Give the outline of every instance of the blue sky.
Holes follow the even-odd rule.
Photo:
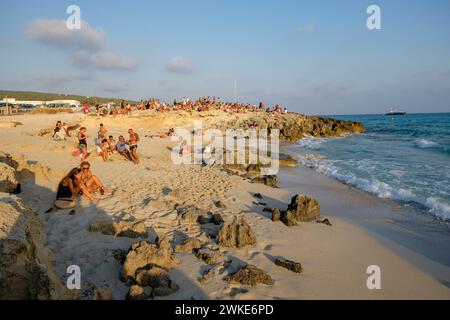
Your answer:
[[[366,1],[362,0],[271,1],[195,0],[165,1],[35,1],[1,0],[0,43],[0,89],[41,91],[138,99],[156,97],[170,101],[175,97],[220,96],[224,100],[232,100],[236,79],[239,101],[256,103],[262,100],[268,105],[278,103],[292,110],[309,114],[338,114],[381,113],[392,106],[411,112],[450,112],[450,0],[417,1],[413,0]],[[76,37],[63,28],[68,15],[65,8],[76,3],[81,9],[82,27]],[[369,31],[366,26],[367,6],[375,4],[381,8],[382,30]]]

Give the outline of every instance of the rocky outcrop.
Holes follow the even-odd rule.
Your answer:
[[[13,193],[16,189],[18,185],[18,182],[16,178],[16,172],[14,168],[7,164],[2,162],[0,162],[0,192],[9,193]]]
[[[320,207],[319,202],[315,199],[306,195],[302,195],[298,194],[292,198],[285,215],[291,215],[296,221],[305,222],[313,221],[320,216]]]
[[[148,235],[146,227],[144,221],[119,221],[118,223],[111,221],[102,220],[98,220],[91,223],[88,228],[88,231],[93,232],[99,232],[106,235],[113,235],[119,237],[137,238],[140,237],[144,238]]]
[[[54,299],[66,299],[75,297],[76,293],[70,292],[66,288],[62,279],[53,271],[53,254],[45,247],[46,237],[43,231],[42,225],[37,213],[31,210],[15,197],[4,197],[0,203],[0,299],[37,299],[41,300]]]
[[[273,116],[264,112],[259,113],[254,113],[246,115],[240,115],[233,117],[229,120],[211,124],[212,127],[224,130],[231,128],[245,128],[254,127],[258,129],[267,129],[269,133],[274,129],[279,130],[281,140],[290,141],[296,141],[306,136],[322,137],[337,136],[354,133],[361,133],[365,130],[363,125],[360,122],[339,120],[329,118],[313,116],[306,116],[301,114],[293,113]]]
[[[240,268],[237,272],[224,279],[230,282],[236,282],[245,285],[251,286],[255,286],[260,283],[268,285],[273,285],[273,280],[269,274],[253,265],[248,264]]]
[[[235,217],[231,224],[227,223],[223,224],[221,228],[217,237],[218,243],[221,247],[241,248],[247,246],[251,246],[256,244],[256,236],[250,227],[250,225],[242,218]]]
[[[154,244],[143,241],[132,245],[124,261],[121,276],[122,280],[131,286],[130,287],[127,295],[127,299],[134,300],[140,300],[169,295],[177,291],[179,287],[169,276],[168,270],[172,268],[179,263],[179,259],[175,257],[167,240],[163,239],[159,244]]]
[[[135,273],[140,269],[149,269],[154,266],[157,266],[165,269],[169,269],[175,266],[179,263],[179,259],[176,258],[167,242],[163,242],[158,245],[143,241],[133,244],[128,252],[123,265],[121,276],[122,280],[126,281],[130,279],[134,280],[137,274]]]

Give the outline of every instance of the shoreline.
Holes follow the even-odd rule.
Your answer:
[[[227,223],[235,216],[244,217],[256,235],[256,245],[243,248],[218,248],[224,260],[231,259],[231,266],[222,273],[215,274],[210,280],[202,283],[197,280],[208,265],[190,253],[176,253],[181,262],[168,273],[180,288],[176,293],[158,299],[298,299],[450,299],[450,290],[432,277],[398,255],[388,246],[377,240],[368,232],[350,219],[332,216],[330,208],[339,208],[335,199],[326,199],[314,188],[293,192],[285,188],[276,189],[260,184],[250,183],[237,176],[231,176],[217,168],[194,166],[175,166],[170,160],[168,148],[176,144],[168,139],[142,139],[139,148],[143,163],[138,166],[118,159],[105,163],[95,156],[88,157],[95,173],[112,192],[95,205],[84,199],[78,201],[75,216],[63,211],[45,213],[53,199],[57,183],[68,170],[80,162],[69,154],[74,147],[72,141],[56,142],[47,137],[32,135],[61,117],[65,121],[81,119],[91,133],[103,121],[115,136],[124,132],[128,126],[136,126],[140,118],[97,119],[75,115],[49,115],[45,116],[20,116],[23,126],[3,128],[1,133],[10,135],[11,140],[0,148],[20,162],[20,169],[27,169],[31,174],[18,174],[23,185],[22,200],[29,206],[37,210],[47,236],[47,245],[55,257],[55,272],[63,278],[68,264],[79,264],[84,274],[83,290],[109,289],[114,299],[125,299],[128,288],[119,278],[122,266],[114,257],[113,250],[126,250],[140,239],[112,236],[86,230],[93,221],[107,219],[125,222],[130,217],[144,221],[148,234],[147,241],[155,241],[155,235],[167,237],[176,243],[185,235],[213,245],[215,241],[204,235],[217,227],[206,227],[180,220],[176,208],[192,205],[221,214]],[[261,193],[268,206],[285,208],[291,195],[305,193],[317,198],[322,206],[322,216],[331,218],[333,227],[311,222],[288,228],[280,222],[273,222],[260,205],[255,205],[253,193]],[[275,284],[250,287],[225,281],[223,277],[246,263],[256,265],[272,277]],[[366,267],[378,263],[382,269],[382,290],[368,290]],[[271,261],[277,255],[302,263],[303,271],[300,275],[277,266]],[[156,121],[150,122],[151,130],[162,130]],[[279,175],[283,184],[285,170],[297,170],[293,168],[283,168]],[[220,200],[226,208],[218,208],[213,203]],[[361,201],[365,206],[373,201],[367,198]],[[340,187],[336,197],[346,194]],[[5,193],[0,198],[9,198]]]
[[[324,215],[339,218],[361,227],[383,245],[391,249],[397,254],[411,262],[421,269],[437,278],[441,282],[450,288],[450,227],[448,223],[441,221],[414,208],[405,206],[391,199],[383,199],[352,186],[343,183],[338,180],[320,173],[299,163],[297,168],[281,168],[279,175],[280,187],[294,192],[309,194],[319,200]]]

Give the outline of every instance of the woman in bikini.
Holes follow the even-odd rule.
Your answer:
[[[81,127],[77,135],[78,141],[79,141],[79,145],[78,148],[79,148],[82,155],[81,161],[83,161],[86,159],[87,155],[87,144],[86,140],[87,136],[86,133],[86,129],[85,127]]]
[[[131,155],[134,163],[138,164],[139,162],[139,157],[137,154],[137,143],[139,140],[139,135],[136,133],[135,133],[133,129],[129,129],[128,131],[130,140],[129,139],[130,149]]]
[[[75,196],[79,193],[80,189],[78,185],[76,177],[81,171],[79,168],[73,168],[60,182],[58,186],[56,197],[56,200],[62,200],[73,201]]]
[[[96,176],[91,173],[90,168],[90,163],[84,160],[80,165],[81,170],[76,176],[77,182],[84,196],[85,196],[95,203],[98,200],[91,194],[99,191],[102,195],[108,192],[107,190]]]

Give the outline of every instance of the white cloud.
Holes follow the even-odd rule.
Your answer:
[[[32,22],[25,31],[25,36],[29,39],[60,48],[72,48],[79,49],[96,50],[104,47],[106,42],[106,33],[100,30],[92,28],[84,19],[81,23],[81,28],[72,30],[67,28],[65,20],[51,20],[39,19]]]
[[[314,32],[318,25],[316,22],[311,22],[307,24],[298,28],[297,28],[296,32],[300,34],[304,34]]]
[[[92,66],[100,69],[107,70],[130,70],[134,69],[137,65],[136,61],[130,57],[110,51],[89,52],[87,51],[77,51],[72,56],[72,60],[75,64],[83,66]]]
[[[182,57],[174,57],[167,62],[166,67],[167,70],[176,73],[183,73],[185,74],[193,72],[194,68],[191,62],[188,60]]]

